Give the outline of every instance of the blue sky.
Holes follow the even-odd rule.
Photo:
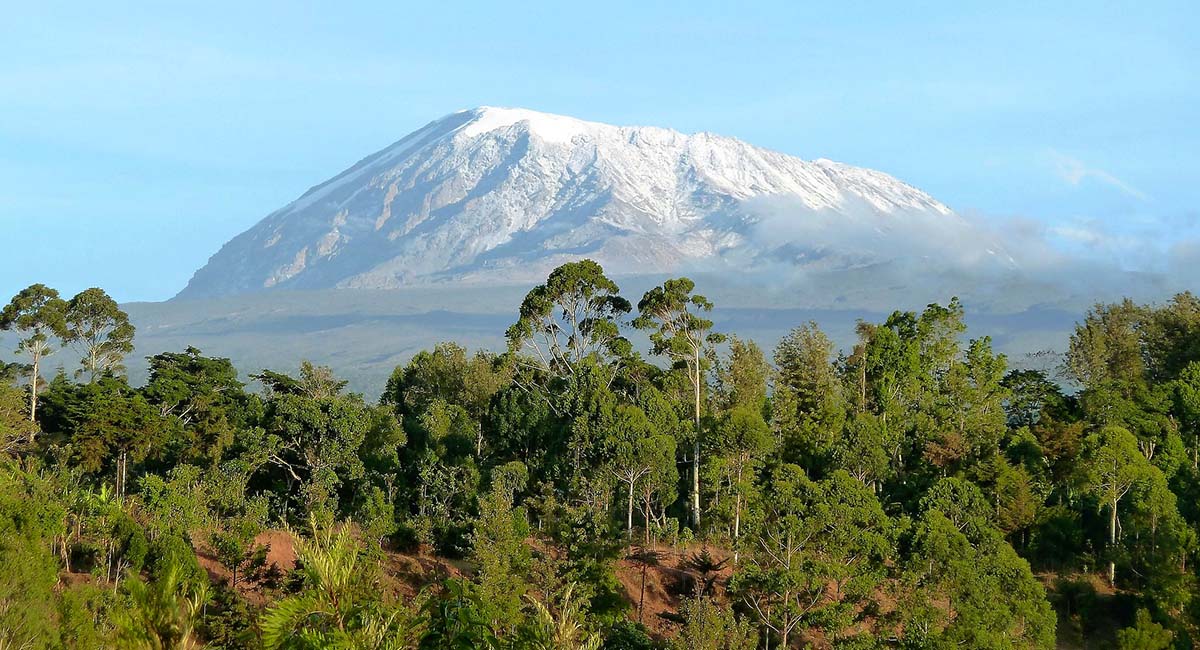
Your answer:
[[[1045,228],[1063,247],[1116,258],[1127,267],[1158,264],[1171,245],[1200,235],[1200,36],[1200,4],[1193,2],[1091,2],[719,3],[329,3],[269,2],[143,3],[21,3],[6,7],[0,26],[0,226],[7,244],[0,249],[0,295],[40,280],[68,292],[99,284],[123,300],[156,300],[171,297],[223,242],[327,177],[444,113],[479,105],[520,106],[608,122],[713,131],[806,158],[826,157],[893,173],[965,213]]]

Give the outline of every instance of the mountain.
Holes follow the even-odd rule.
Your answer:
[[[706,132],[689,135],[663,128],[614,126],[521,109],[485,107],[454,113],[433,122],[312,189],[229,242],[196,273],[179,298],[217,297],[269,290],[303,290],[336,288],[391,289],[440,283],[522,283],[543,278],[550,268],[569,259],[590,256],[614,273],[666,273],[693,268],[755,270],[783,263],[793,267],[842,268],[878,263],[897,245],[889,239],[913,220],[951,227],[962,219],[931,196],[884,173],[823,160],[807,161]],[[830,237],[832,231],[853,231],[854,237]]]

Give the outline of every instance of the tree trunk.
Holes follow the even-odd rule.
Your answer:
[[[701,424],[701,380],[700,351],[697,347],[694,362],[694,414],[695,436],[693,451],[692,494],[692,523],[698,537],[700,533],[701,517],[700,478]]]
[[[118,453],[117,466],[116,488],[115,490],[118,501],[122,500],[124,495],[125,489],[127,458],[127,451],[123,449]]]
[[[36,422],[36,414],[38,385],[40,373],[40,353],[36,352],[33,355],[32,373],[30,379],[30,399],[29,422]],[[30,435],[31,442],[35,437],[35,433],[31,428]]]
[[[733,535],[734,543],[734,548],[733,563],[735,567],[739,564],[740,549],[738,542],[740,534],[740,520],[742,496],[739,490],[737,494],[735,504],[735,514]]]
[[[641,575],[641,581],[639,602],[638,609],[638,620],[639,624],[643,624],[644,603],[646,576],[648,567],[648,563],[644,557]]]
[[[1110,586],[1115,586],[1115,561],[1110,555],[1115,551],[1117,526],[1117,508],[1118,502],[1115,498],[1111,504],[1109,546],[1110,558],[1108,575]]]
[[[634,482],[629,480],[628,487],[627,510],[627,536],[631,544],[632,536],[632,527],[634,504]]]
[[[649,547],[650,541],[650,522],[651,514],[650,516],[651,505],[650,498],[647,496],[644,500],[644,545]]]

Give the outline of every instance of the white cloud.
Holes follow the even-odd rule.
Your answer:
[[[1073,186],[1079,186],[1085,179],[1093,179],[1113,187],[1126,194],[1145,202],[1149,197],[1143,192],[1112,174],[1102,169],[1090,167],[1081,160],[1071,157],[1054,150],[1050,150],[1050,155],[1059,176],[1066,182]]]

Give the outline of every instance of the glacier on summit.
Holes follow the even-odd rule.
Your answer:
[[[667,273],[695,267],[750,270],[771,264],[845,266],[880,262],[887,243],[867,251],[834,251],[811,229],[763,228],[765,219],[818,224],[823,230],[857,226],[882,235],[912,219],[955,226],[963,218],[927,194],[884,173],[824,160],[808,161],[710,133],[687,134],[657,127],[620,127],[521,109],[485,107],[454,113],[429,124],[317,186],[229,242],[198,271],[179,297],[212,297],[276,289],[395,288],[451,281],[462,283],[509,283],[536,280],[557,264],[587,255],[614,273]],[[777,235],[788,231],[800,233],[793,239]],[[763,210],[764,201],[776,200],[770,210]]]

